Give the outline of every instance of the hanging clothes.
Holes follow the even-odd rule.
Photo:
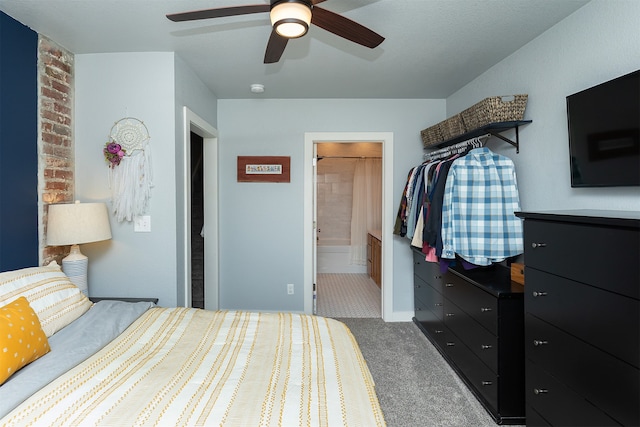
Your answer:
[[[394,234],[404,237],[406,236],[407,226],[406,222],[410,195],[411,190],[411,185],[414,173],[415,173],[416,167],[410,169],[407,178],[407,182],[404,188],[396,218],[394,229]]]
[[[454,259],[456,255],[473,264],[482,266],[489,265],[523,253],[523,240],[522,221],[513,213],[520,210],[520,205],[514,164],[510,158],[491,152],[487,147],[473,149],[466,155],[455,160],[450,167],[445,187],[442,210],[442,222],[441,235],[443,246],[441,257],[447,259]]]

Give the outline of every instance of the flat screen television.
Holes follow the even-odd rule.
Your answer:
[[[571,95],[566,97],[569,135],[571,186],[576,187],[640,186],[640,70],[628,74]]]

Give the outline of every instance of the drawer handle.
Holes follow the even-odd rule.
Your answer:
[[[435,275],[434,278],[436,279],[440,279],[443,277],[440,275]]]
[[[482,381],[481,384],[483,386],[489,386],[493,384],[492,381]]]
[[[532,247],[535,248],[540,248],[545,247],[548,245],[545,243],[534,243],[536,242],[532,243]]]
[[[532,293],[533,297],[539,297],[547,296],[547,292],[541,291],[533,291]]]
[[[413,286],[417,289],[422,288],[420,287],[422,286],[418,285]]]
[[[448,342],[447,341],[446,346],[451,347],[455,346],[455,342]]]
[[[451,317],[455,316],[455,313],[446,313],[445,316],[447,317]]]
[[[421,311],[421,308],[420,307],[416,307],[415,310],[416,311]]]
[[[534,388],[533,392],[537,395],[549,393],[547,389],[542,389]]]
[[[434,306],[439,307],[443,306],[443,304],[441,303],[434,303]]]
[[[485,350],[493,348],[492,347],[492,345],[481,345],[481,349]]]
[[[444,332],[443,330],[434,330],[435,335],[436,334],[440,334]]]
[[[479,310],[482,312],[488,312],[492,311],[492,309],[487,307],[483,307]]]
[[[451,283],[447,283],[446,282],[445,287],[452,287],[455,286]]]
[[[544,340],[533,340],[533,345],[536,346],[540,346],[548,344],[548,341]]]

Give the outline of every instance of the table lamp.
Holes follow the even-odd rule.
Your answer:
[[[79,244],[82,244],[112,239],[106,203],[81,203],[77,201],[72,204],[53,204],[48,207],[47,235],[46,240],[48,246],[62,246],[71,245],[70,254],[62,260],[62,270],[69,278],[84,294],[88,296],[87,272],[88,266],[88,258],[80,252]]]

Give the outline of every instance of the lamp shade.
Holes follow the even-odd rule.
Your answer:
[[[74,204],[57,204],[49,205],[48,211],[47,232],[47,245],[52,246],[61,246],[88,243],[111,239],[111,233],[108,215],[108,211],[105,203],[79,203],[77,200]]]

